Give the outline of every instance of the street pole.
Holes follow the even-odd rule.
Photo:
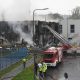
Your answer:
[[[67,17],[67,41],[68,39],[68,15]]]
[[[47,10],[49,8],[44,8],[42,9],[37,9],[33,10],[33,46],[36,46],[34,45],[34,41],[35,29],[35,22],[34,18],[35,14],[35,11],[42,10]],[[36,80],[36,76],[35,67],[36,60],[35,59],[35,52],[34,54],[34,80]]]

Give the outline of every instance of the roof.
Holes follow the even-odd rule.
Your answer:
[[[57,48],[53,47],[49,47],[51,48],[46,49],[48,50],[42,51],[46,54],[50,53],[51,54],[55,54],[57,52]]]

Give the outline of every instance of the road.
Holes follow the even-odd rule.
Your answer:
[[[64,73],[67,72],[68,74],[69,80],[80,80],[80,57],[75,57],[77,58],[71,57],[66,57],[68,58],[64,58],[63,63],[59,65],[59,66],[55,68],[51,67],[49,67],[47,71],[47,75],[46,80],[65,80],[63,79],[64,77]]]

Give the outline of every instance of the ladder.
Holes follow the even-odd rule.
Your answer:
[[[41,27],[44,27],[51,31],[51,34],[52,32],[54,36],[59,40],[61,40],[59,41],[68,47],[69,47],[73,46],[62,36],[50,27],[47,25]]]

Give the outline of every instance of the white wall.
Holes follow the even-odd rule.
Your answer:
[[[65,38],[66,37],[67,40],[67,36],[69,38],[73,38],[70,42],[74,44],[75,43],[79,45],[80,43],[80,19],[76,20],[69,19],[66,19],[62,20],[59,22],[62,26],[62,30],[63,28],[62,32],[63,30],[62,34]],[[75,25],[75,32],[73,33],[70,32],[70,25]]]

